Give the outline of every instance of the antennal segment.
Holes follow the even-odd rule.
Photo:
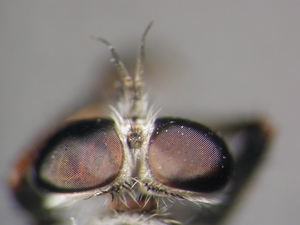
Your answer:
[[[144,67],[145,49],[144,51],[145,45],[145,40],[148,33],[148,32],[152,26],[154,21],[152,20],[147,27],[144,33],[143,33],[141,41],[136,65],[136,69],[134,79],[134,88],[137,93],[142,94],[138,92],[141,92],[141,80],[144,73]]]
[[[117,71],[121,77],[123,86],[123,97],[126,99],[130,98],[130,97],[132,94],[133,82],[132,78],[129,74],[125,66],[121,60],[117,52],[114,47],[110,42],[103,38],[99,37],[92,36],[92,38],[94,38],[102,42],[106,45],[107,45],[110,50],[112,55],[112,59],[111,60],[114,64],[114,65],[117,70]]]

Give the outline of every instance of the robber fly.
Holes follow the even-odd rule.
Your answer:
[[[121,84],[121,95],[116,106],[111,106],[111,115],[108,119],[101,117],[97,110],[89,108],[69,118],[58,128],[35,143],[16,163],[10,175],[10,185],[17,200],[32,216],[34,223],[40,225],[59,224],[82,225],[158,225],[181,224],[217,224],[223,219],[240,189],[258,163],[266,148],[271,136],[271,127],[263,120],[241,121],[215,126],[213,130],[202,124],[186,119],[171,117],[158,118],[156,112],[149,106],[143,83],[145,38],[152,24],[151,21],[142,37],[134,77],[129,74],[113,45],[103,38],[96,38],[110,48],[113,62],[118,73]]]

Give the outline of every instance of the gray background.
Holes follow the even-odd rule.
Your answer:
[[[17,207],[11,198],[5,182],[8,170],[14,159],[35,136],[73,107],[91,96],[101,73],[109,66],[110,53],[102,44],[89,39],[90,34],[100,35],[113,42],[126,63],[135,56],[141,35],[149,21],[154,19],[155,23],[148,36],[146,47],[147,52],[146,79],[151,97],[157,108],[162,108],[159,115],[173,115],[196,118],[203,123],[209,114],[221,118],[231,118],[243,116],[264,115],[275,125],[276,135],[264,165],[253,179],[250,186],[244,194],[235,210],[225,224],[249,225],[256,224],[298,224],[300,217],[299,135],[300,131],[299,107],[300,85],[300,1],[105,1],[16,1],[8,0],[0,2],[0,139],[1,147],[0,180],[0,224],[20,225],[26,223],[26,217]]]

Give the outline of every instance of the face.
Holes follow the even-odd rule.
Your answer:
[[[263,119],[228,122],[211,128],[191,120],[173,117],[157,117],[157,113],[149,105],[142,80],[143,72],[145,38],[152,24],[151,22],[143,34],[135,74],[130,76],[113,46],[105,39],[97,38],[109,47],[112,55],[112,60],[118,73],[121,84],[121,95],[115,107],[111,107],[111,118],[101,117],[99,110],[104,107],[102,103],[87,107],[65,120],[61,126],[38,138],[36,143],[17,161],[10,175],[10,185],[19,203],[33,215],[35,224],[53,224],[94,225],[107,224],[111,225],[124,224],[132,225],[193,224],[216,224],[223,219],[242,186],[258,163],[266,148],[271,136],[271,127]]]

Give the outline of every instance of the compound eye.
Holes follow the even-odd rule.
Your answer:
[[[210,192],[218,190],[225,186],[230,176],[232,163],[230,155],[223,140],[208,128],[195,122],[179,119],[160,118],[155,121],[155,128],[151,137],[149,146],[148,159],[149,166],[153,176],[158,182],[168,187],[197,192]]]
[[[93,120],[84,120],[71,123],[67,125],[55,134],[45,143],[36,160],[33,170],[37,184],[41,187],[56,192],[77,192],[102,187],[111,183],[115,180],[119,173],[122,165],[123,157],[122,145],[111,120],[105,120],[95,119]]]

